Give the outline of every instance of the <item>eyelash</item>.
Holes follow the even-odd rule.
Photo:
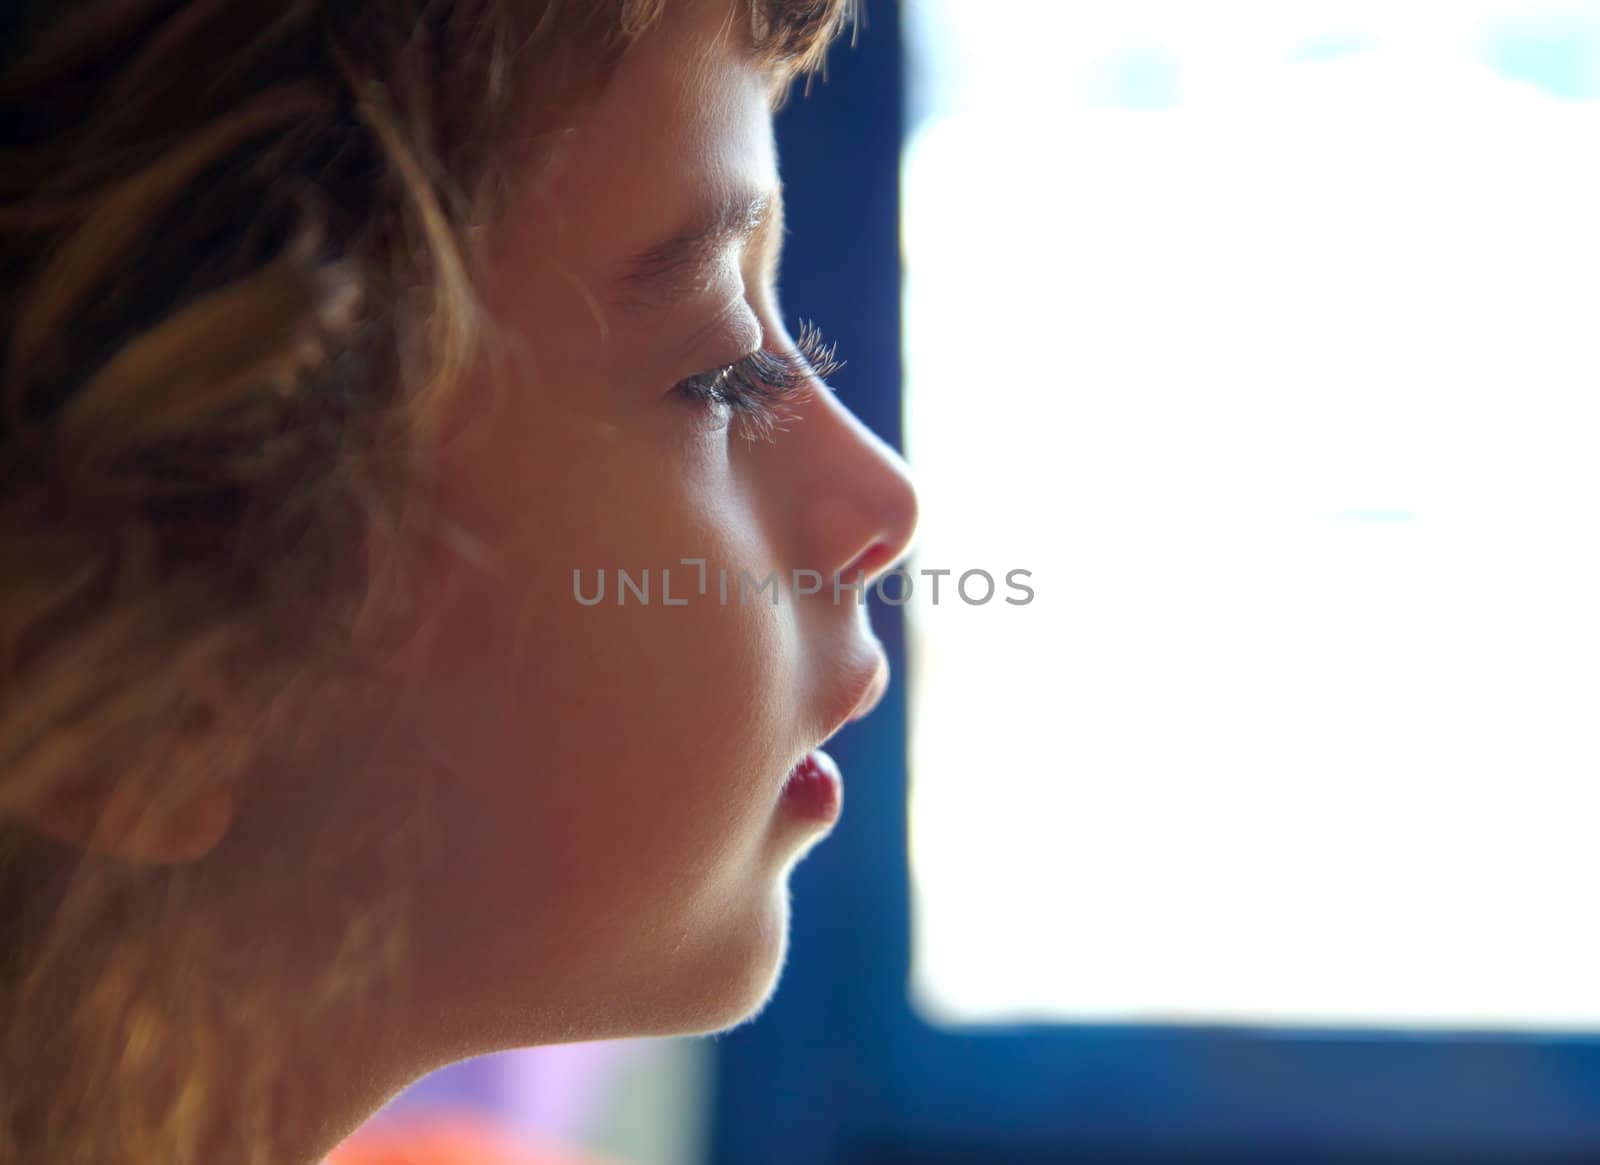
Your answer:
[[[771,438],[772,432],[792,417],[785,407],[803,395],[813,384],[833,374],[843,364],[835,358],[835,345],[825,343],[818,328],[808,322],[802,324],[793,352],[771,352],[763,349],[749,354],[731,364],[691,376],[675,385],[675,392],[708,408],[726,408],[740,419],[743,435],[748,439]]]

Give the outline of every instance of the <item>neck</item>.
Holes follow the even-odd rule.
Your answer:
[[[87,868],[82,857],[24,839],[26,861],[13,846],[0,890],[0,1034],[0,1080],[0,1165],[49,1160],[161,1161],[179,1165],[314,1165],[404,1086],[443,1061],[439,1044],[400,1019],[428,1012],[409,1003],[384,948],[398,931],[401,902],[387,908],[370,896],[355,915],[327,908],[333,893],[320,894],[321,924],[306,924],[304,902],[269,901],[267,887],[297,887],[304,882],[260,860],[253,891],[212,870],[154,874],[107,891],[114,873]]]
[[[0,1165],[52,1160],[90,1160],[125,1163],[159,1160],[177,1165],[317,1165],[346,1137],[406,1085],[434,1065],[408,1063],[407,1050],[366,1023],[336,1021],[325,1013],[315,1030],[288,1021],[269,1043],[248,1023],[212,1027],[192,1042],[201,1051],[180,1063],[144,1062],[136,1070],[125,1053],[114,1071],[97,1082],[73,1066],[105,1051],[68,1039],[59,1040],[43,1062],[58,1070],[30,1073],[26,1089],[8,1090],[9,1126],[0,1137]],[[292,1017],[293,1009],[284,1004],[270,1013]],[[14,1014],[0,1013],[7,1026]]]

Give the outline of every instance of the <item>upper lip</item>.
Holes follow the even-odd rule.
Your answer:
[[[859,720],[871,713],[881,700],[887,689],[890,677],[890,672],[887,660],[880,647],[876,656],[876,665],[871,678],[861,696],[847,718],[847,723]]]
[[[874,641],[868,668],[853,672],[856,682],[842,692],[840,702],[835,707],[825,740],[829,739],[847,725],[868,715],[880,701],[888,686],[890,673],[886,656],[881,645]]]

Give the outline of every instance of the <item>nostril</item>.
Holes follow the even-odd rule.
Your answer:
[[[837,424],[817,426],[810,431],[816,456],[807,462],[808,471],[823,470],[813,479],[815,486],[803,495],[803,521],[808,543],[802,556],[830,564],[830,570],[842,583],[875,582],[910,552],[920,510],[914,485],[904,459],[841,406],[833,404],[818,415]]]
[[[841,579],[852,580],[861,577],[870,583],[886,572],[911,551],[919,518],[919,506],[914,485],[901,462],[900,470],[887,484],[873,493],[876,504],[876,536],[840,572]],[[893,464],[898,462],[897,455],[887,454]]]
[[[859,576],[870,582],[891,565],[897,556],[895,548],[884,542],[875,542],[868,547],[840,573],[842,578],[849,581]]]

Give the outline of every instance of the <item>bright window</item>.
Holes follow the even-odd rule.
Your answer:
[[[921,1],[906,7],[917,120],[905,160],[907,441],[926,509],[916,569],[950,569],[936,605],[921,579],[910,604],[914,996],[931,1019],[1600,1028],[1600,931],[1590,923],[1600,867],[1600,101],[1600,4],[1215,2]],[[953,586],[971,568],[997,579],[995,599],[969,605]],[[1007,605],[1006,572],[1031,571],[1032,603]]]

